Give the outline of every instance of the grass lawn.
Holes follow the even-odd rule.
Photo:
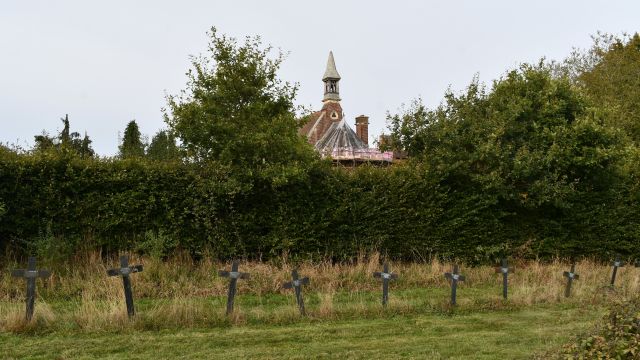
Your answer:
[[[331,320],[304,320],[288,324],[253,324],[208,328],[168,329],[156,331],[127,329],[107,332],[87,332],[59,329],[37,334],[16,334],[0,331],[0,347],[4,359],[255,359],[306,359],[313,358],[358,359],[423,358],[438,359],[510,359],[529,358],[534,353],[539,353],[560,346],[572,336],[590,328],[603,314],[603,306],[581,306],[574,304],[547,304],[515,309],[505,309],[489,311],[468,311],[449,314],[445,313],[409,314],[378,318]]]

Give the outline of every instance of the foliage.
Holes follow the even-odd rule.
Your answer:
[[[434,177],[439,177],[439,186],[477,204],[484,204],[479,210],[500,236],[492,242],[506,247],[527,242],[539,254],[560,251],[568,255],[584,255],[590,251],[585,242],[598,243],[605,232],[617,227],[620,231],[624,225],[604,215],[604,209],[614,212],[628,208],[624,205],[626,188],[619,168],[625,143],[616,130],[606,126],[605,114],[590,104],[567,78],[555,78],[545,65],[523,65],[495,82],[489,92],[475,78],[465,93],[458,96],[448,92],[442,105],[429,111],[417,100],[404,113],[388,116],[389,126],[395,141],[411,153],[415,160],[427,164]],[[590,235],[584,235],[586,227],[593,231]],[[479,243],[484,249],[491,243]],[[616,238],[621,233],[610,233]]]
[[[595,328],[594,332],[578,338],[570,344],[565,345],[562,354],[559,358],[572,359],[637,359],[640,354],[640,297],[630,301],[618,302],[614,304],[605,318],[602,324]]]
[[[140,158],[144,157],[145,153],[145,146],[141,138],[141,134],[139,130],[138,126],[135,120],[131,120],[127,125],[123,137],[122,142],[119,146],[119,157],[122,159]]]
[[[309,169],[309,176],[301,177],[276,187],[258,186],[243,190],[228,167],[206,167],[182,162],[153,162],[142,159],[91,161],[51,154],[25,155],[7,153],[0,157],[0,196],[8,212],[0,221],[0,248],[9,248],[18,252],[29,252],[40,244],[54,244],[59,239],[65,239],[66,247],[55,246],[60,254],[86,249],[97,249],[107,252],[133,249],[161,254],[175,248],[186,250],[197,258],[206,253],[221,259],[241,256],[253,258],[276,258],[287,252],[291,257],[353,259],[364,249],[377,249],[393,258],[412,259],[428,259],[432,256],[465,259],[471,262],[485,262],[503,254],[530,257],[569,256],[575,253],[606,258],[612,253],[632,254],[640,251],[638,241],[638,193],[616,187],[615,203],[605,198],[594,208],[591,198],[579,198],[572,202],[571,216],[531,211],[520,216],[517,221],[505,215],[494,195],[461,191],[443,181],[446,177],[423,164],[410,164],[384,168],[364,166],[353,170],[341,170],[320,162]],[[259,176],[255,175],[246,182],[260,184]]]
[[[605,105],[588,89],[619,70],[625,94],[610,101],[633,102],[633,62],[622,61],[633,56],[637,37],[605,47],[594,59],[586,59],[579,71],[562,73],[545,64],[523,65],[494,82],[489,90],[475,78],[462,94],[447,93],[440,107],[428,110],[419,99],[395,114],[388,114],[392,145],[407,150],[413,160],[387,168],[364,166],[348,170],[333,167],[320,159],[297,131],[293,102],[297,87],[280,81],[276,75],[284,56],[271,57],[272,49],[255,37],[241,42],[218,34],[213,28],[207,56],[193,58],[186,90],[168,98],[165,119],[170,128],[155,135],[146,155],[136,122],[128,123],[118,159],[87,160],[77,154],[79,135],[70,134],[68,118],[63,119],[64,129],[56,138],[38,137],[36,150],[28,154],[0,149],[0,196],[8,214],[0,219],[0,247],[26,253],[39,246],[66,255],[81,247],[106,251],[136,250],[161,257],[174,250],[186,250],[196,259],[208,253],[223,260],[233,257],[275,258],[287,253],[295,258],[331,257],[336,260],[354,259],[362,250],[376,249],[397,259],[458,258],[477,264],[505,255],[533,258],[588,256],[605,259],[616,253],[628,255],[640,252],[640,151],[617,127],[615,117],[637,116],[636,108]],[[179,139],[181,150],[177,152],[174,135]],[[62,238],[68,246],[53,246]]]
[[[86,132],[83,138],[81,138],[79,132],[70,132],[70,124],[67,113],[64,118],[60,118],[63,124],[63,128],[56,137],[52,137],[43,131],[43,133],[34,137],[35,143],[33,151],[41,153],[46,152],[56,152],[66,154],[76,155],[84,159],[93,157],[95,153],[91,146],[92,142]]]
[[[192,57],[192,67],[187,73],[188,79],[187,88],[179,95],[169,96],[165,119],[172,132],[177,135],[186,151],[188,159],[198,162],[215,162],[222,166],[231,167],[243,174],[257,173],[269,181],[280,183],[303,172],[297,164],[306,164],[316,156],[303,137],[298,135],[293,102],[296,92],[296,86],[279,81],[277,73],[284,56],[280,53],[271,59],[272,47],[263,47],[259,37],[247,38],[241,44],[235,39],[220,35],[213,27],[210,32],[210,41],[207,56]]]
[[[167,130],[159,130],[153,137],[147,149],[146,155],[148,159],[156,161],[165,161],[180,160],[180,155],[179,149],[176,144],[175,139]]]
[[[422,98],[417,98],[410,103],[408,107],[404,105],[400,108],[400,113],[396,114],[387,113],[387,122],[390,132],[388,144],[382,144],[381,151],[392,150],[405,150],[409,156],[417,156],[423,153],[425,149],[423,134],[435,119],[433,113],[429,112],[422,102]]]
[[[566,59],[561,63],[554,64],[559,74],[568,74],[596,106],[609,113],[607,120],[610,125],[620,129],[636,143],[640,143],[640,75],[640,34],[615,36],[610,34],[598,33],[593,39],[593,44],[591,48],[586,50],[577,49]]]

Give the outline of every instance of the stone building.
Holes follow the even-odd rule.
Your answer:
[[[341,78],[336,68],[333,53],[330,51],[325,72],[323,77],[324,87],[323,105],[321,110],[315,112],[310,115],[300,130],[300,134],[305,135],[309,141],[323,157],[329,157],[336,162],[348,165],[357,165],[364,162],[380,164],[386,164],[392,162],[393,152],[381,152],[373,148],[369,148],[368,141],[368,132],[369,118],[363,114],[355,118],[356,132],[352,129],[346,121],[340,102],[339,89],[339,82]]]

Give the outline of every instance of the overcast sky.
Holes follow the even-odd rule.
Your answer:
[[[136,119],[142,132],[150,137],[164,126],[161,109],[165,104],[165,93],[174,94],[185,87],[189,55],[203,53],[207,44],[206,31],[215,25],[221,33],[240,38],[250,35],[261,35],[264,41],[290,53],[281,70],[281,79],[300,83],[298,103],[319,110],[323,93],[322,77],[329,51],[333,50],[338,71],[342,78],[340,86],[343,109],[352,126],[356,115],[370,115],[370,136],[372,140],[385,128],[385,111],[395,112],[402,105],[421,95],[428,106],[437,106],[449,85],[456,91],[463,90],[477,72],[482,81],[489,83],[520,63],[537,61],[542,56],[552,59],[563,59],[575,47],[588,47],[591,43],[590,36],[598,31],[613,33],[636,32],[640,26],[640,1],[477,1],[171,1],[0,1],[0,142],[31,146],[35,135],[45,130],[55,134],[62,126],[59,118],[68,113],[73,131],[87,132],[94,142],[94,148],[101,156],[117,153],[118,137],[130,120]]]

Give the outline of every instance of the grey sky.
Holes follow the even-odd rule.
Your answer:
[[[54,133],[61,128],[59,118],[68,112],[73,131],[87,132],[94,141],[94,148],[101,155],[116,154],[118,137],[129,120],[137,119],[143,133],[150,137],[164,125],[161,109],[165,104],[164,91],[174,94],[184,87],[190,55],[204,52],[207,42],[206,31],[213,25],[222,33],[241,38],[248,35],[261,35],[263,40],[290,53],[281,70],[281,78],[301,84],[297,103],[319,109],[323,93],[322,76],[329,51],[333,50],[341,81],[342,106],[351,125],[358,114],[369,114],[371,140],[384,129],[386,110],[396,111],[400,105],[420,95],[429,106],[437,105],[449,84],[455,90],[463,89],[476,72],[482,81],[489,82],[521,62],[535,62],[541,57],[560,59],[568,55],[572,47],[589,47],[590,35],[599,31],[614,33],[638,31],[639,1],[312,1],[20,1],[0,0],[0,141],[31,146],[34,135],[44,130]]]

